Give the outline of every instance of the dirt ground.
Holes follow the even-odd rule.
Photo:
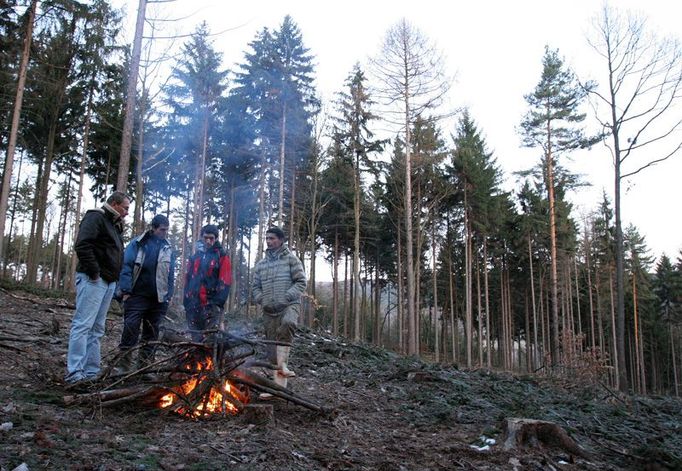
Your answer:
[[[290,389],[313,402],[334,408],[332,414],[320,414],[281,400],[269,401],[274,407],[274,417],[265,423],[253,424],[241,416],[216,417],[209,420],[192,420],[156,409],[145,409],[133,404],[109,408],[90,405],[65,406],[63,398],[67,393],[63,379],[69,327],[73,311],[67,301],[0,289],[0,470],[17,469],[82,470],[449,470],[682,470],[682,400],[662,397],[622,397],[601,387],[578,387],[539,377],[521,377],[486,371],[464,371],[452,366],[432,365],[319,332],[299,331],[290,363],[299,376],[290,382]],[[505,450],[504,422],[511,417],[550,421],[561,427],[585,451],[581,457],[550,441]],[[105,364],[116,351],[122,323],[121,314],[110,313],[103,350]]]

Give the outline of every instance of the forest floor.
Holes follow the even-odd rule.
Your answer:
[[[69,301],[0,288],[0,469],[9,471],[14,469],[87,470],[385,470],[651,470],[682,469],[682,400],[666,397],[626,397],[612,392],[601,386],[580,386],[555,379],[478,370],[465,371],[452,366],[430,364],[321,333],[302,330],[297,335],[290,364],[299,376],[290,381],[290,388],[301,396],[334,409],[333,414],[320,414],[280,399],[269,401],[274,407],[273,417],[261,424],[250,423],[238,415],[195,421],[157,409],[142,409],[134,404],[108,408],[89,405],[65,406],[63,397],[69,393],[63,381],[70,320],[73,312]],[[583,449],[579,456],[548,440],[505,450],[504,422],[511,417],[550,421],[562,428]],[[121,315],[110,312],[103,349],[105,364],[116,351],[122,323]]]

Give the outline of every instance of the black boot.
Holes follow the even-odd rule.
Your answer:
[[[130,373],[132,369],[132,351],[129,349],[122,349],[122,354],[119,359],[116,365],[112,371],[112,374],[116,376],[124,376]]]

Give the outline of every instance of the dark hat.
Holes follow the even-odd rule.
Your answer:
[[[278,227],[274,226],[267,229],[266,234],[271,233],[275,235],[280,239],[283,240],[285,239],[285,235],[283,231]]]
[[[219,231],[217,226],[210,224],[204,226],[201,231],[201,234],[210,234],[214,235],[217,239],[219,236]]]

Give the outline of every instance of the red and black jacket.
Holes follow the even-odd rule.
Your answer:
[[[186,268],[183,303],[186,310],[211,305],[223,307],[229,295],[231,281],[231,265],[229,257],[222,248],[220,244],[216,241],[212,247],[202,251],[198,251],[189,258]]]

